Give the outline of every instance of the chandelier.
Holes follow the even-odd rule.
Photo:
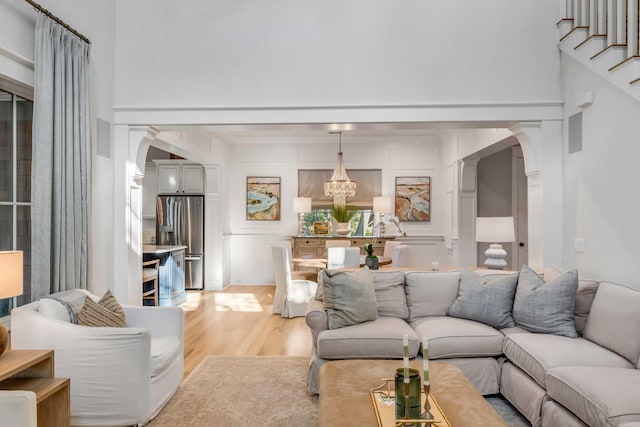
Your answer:
[[[339,141],[338,162],[330,179],[324,183],[324,191],[326,196],[335,197],[351,197],[355,195],[356,189],[356,182],[349,179],[343,164],[343,154],[341,148],[341,137],[342,131],[338,132],[329,132],[332,134],[339,133]]]

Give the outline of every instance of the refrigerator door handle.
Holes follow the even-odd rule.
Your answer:
[[[200,261],[201,259],[201,257],[199,256],[187,256],[183,259],[185,259],[185,261]]]

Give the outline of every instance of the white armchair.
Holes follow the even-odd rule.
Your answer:
[[[31,391],[13,390],[0,390],[0,412],[2,419],[1,425],[7,427],[37,427],[37,405],[35,393]]]
[[[11,349],[53,349],[55,353],[55,372],[57,377],[69,377],[71,381],[71,424],[79,426],[114,426],[144,424],[154,417],[173,395],[182,381],[183,373],[183,310],[178,307],[143,307],[122,305],[126,315],[127,328],[82,326],[46,316],[38,311],[39,301],[12,310]],[[81,290],[94,299],[99,299],[85,291]]]

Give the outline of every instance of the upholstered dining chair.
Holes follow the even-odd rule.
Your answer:
[[[325,245],[326,248],[335,247],[350,247],[351,245],[351,240],[340,239],[338,240],[326,240]]]
[[[0,414],[2,414],[2,425],[16,427],[37,427],[37,406],[36,395],[33,391],[13,390],[0,390]]]
[[[327,247],[328,255],[327,269],[336,269],[350,267],[360,267],[360,248],[344,247],[332,247],[328,248]]]
[[[284,247],[287,249],[287,253],[290,265],[291,277],[295,280],[308,280],[312,281],[317,282],[318,273],[316,269],[317,269],[320,264],[316,262],[317,263],[310,262],[309,265],[301,265],[304,267],[309,267],[314,268],[314,271],[305,270],[297,271],[295,270],[294,265],[292,261],[293,256],[292,253],[292,246],[290,241],[283,241],[275,244],[275,245]]]
[[[391,267],[409,267],[410,246],[405,244],[404,245],[400,245],[396,245],[393,249],[392,262]]]
[[[305,316],[308,302],[315,296],[317,286],[316,282],[308,280],[292,279],[291,270],[291,265],[287,248],[280,245],[273,245],[271,248],[272,252],[276,289],[273,306],[273,313],[290,318],[301,316]]]
[[[400,241],[388,240],[385,243],[385,244],[383,252],[383,256],[394,259],[393,258],[393,252],[395,247],[403,244],[404,243]]]

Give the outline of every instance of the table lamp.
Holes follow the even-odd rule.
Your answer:
[[[15,297],[23,293],[23,251],[0,251],[0,299]],[[4,352],[9,342],[8,333],[5,327],[0,322],[0,356]]]
[[[374,214],[378,215],[379,222],[380,226],[380,235],[384,237],[385,235],[385,225],[381,218],[382,214],[392,214],[393,210],[392,199],[389,197],[383,196],[373,197],[373,210]]]
[[[476,242],[486,242],[491,243],[489,247],[485,252],[486,259],[484,265],[491,269],[502,269],[507,266],[505,259],[507,253],[498,242],[511,242],[515,241],[514,221],[513,217],[476,217]]]
[[[299,219],[298,232],[299,236],[304,236],[304,214],[312,212],[312,199],[307,197],[296,197],[293,201],[293,211],[299,214]]]

